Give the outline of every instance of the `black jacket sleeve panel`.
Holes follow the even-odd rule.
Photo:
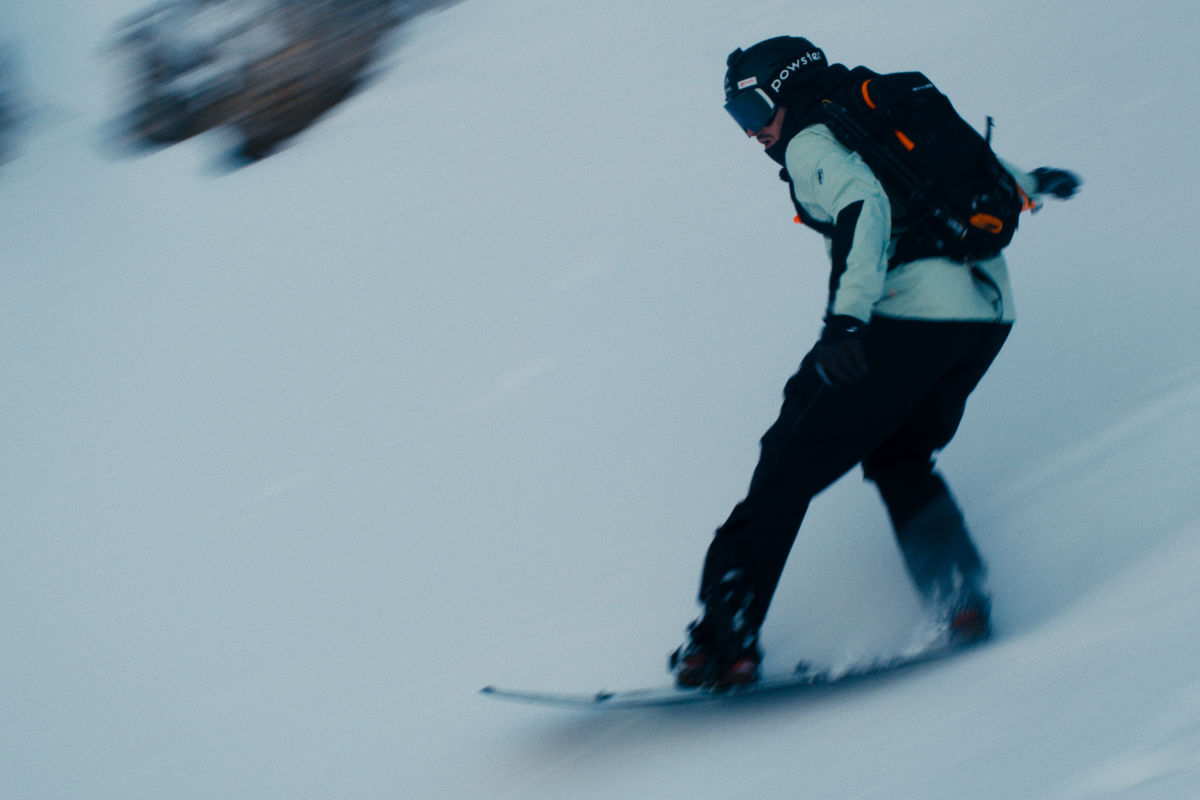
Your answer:
[[[845,207],[837,216],[832,236],[831,255],[832,265],[829,283],[829,296],[827,312],[832,315],[834,299],[841,279],[847,268],[849,255],[863,207],[863,201],[858,201]]]

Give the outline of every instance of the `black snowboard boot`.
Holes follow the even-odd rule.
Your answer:
[[[758,629],[746,619],[746,611],[755,595],[743,571],[733,569],[705,598],[705,610],[703,616],[688,627],[689,639],[670,656],[669,666],[679,687],[724,689],[757,681],[762,657],[758,645]]]

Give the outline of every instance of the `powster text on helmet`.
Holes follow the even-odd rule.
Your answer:
[[[819,52],[810,52],[797,59],[783,68],[771,84],[772,91],[778,92],[781,88],[784,81],[791,77],[792,73],[810,64],[821,60],[822,54]]]

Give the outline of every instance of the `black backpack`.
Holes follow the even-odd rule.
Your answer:
[[[897,239],[893,266],[920,258],[938,256],[966,262],[994,257],[1010,243],[1017,228],[1019,214],[1029,200],[1010,173],[999,162],[988,141],[958,115],[947,98],[920,72],[877,74],[862,66],[850,71],[849,79],[828,95],[814,110],[814,120],[824,122],[843,145],[859,154],[879,179],[893,205],[893,234]]]

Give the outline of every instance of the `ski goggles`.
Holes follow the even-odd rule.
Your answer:
[[[767,126],[775,115],[777,105],[761,87],[755,89],[741,92],[724,104],[724,108],[733,118],[744,131],[756,132]]]

